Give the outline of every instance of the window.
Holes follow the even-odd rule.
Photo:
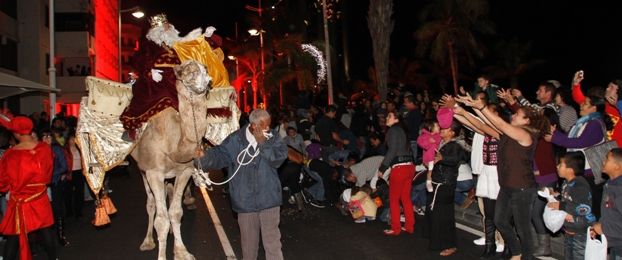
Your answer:
[[[17,71],[17,43],[16,41],[5,36],[0,35],[0,67],[13,71]]]
[[[81,31],[89,31],[93,36],[94,30],[94,18],[92,14],[84,13],[55,13],[55,27],[56,31],[60,32]]]
[[[4,13],[10,17],[17,19],[17,0],[0,0],[0,11]]]

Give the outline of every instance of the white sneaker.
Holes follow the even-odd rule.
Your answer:
[[[497,242],[496,245],[496,252],[498,252],[499,253],[504,251],[504,244],[501,244]]]
[[[480,237],[480,238],[473,241],[473,242],[475,245],[479,245],[480,246],[485,245],[485,237]]]
[[[362,223],[366,223],[366,219],[365,217],[361,217],[361,218],[354,220],[354,223],[360,223],[358,224]]]

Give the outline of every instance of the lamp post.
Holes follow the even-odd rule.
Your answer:
[[[259,36],[260,44],[260,68],[261,70],[260,75],[265,76],[265,69],[264,50],[263,35],[264,31],[260,29],[261,30],[253,29],[249,29],[248,31],[251,36]],[[253,104],[256,109],[257,106],[257,95],[255,89],[253,92]],[[268,102],[266,101],[264,97],[264,102]],[[266,105],[267,107],[267,104],[263,104]],[[264,95],[265,97],[265,92]]]
[[[55,11],[54,0],[49,0],[49,33],[50,37],[49,48],[50,48],[49,53],[49,61],[50,59],[48,71],[49,79],[49,85],[52,90],[49,93],[50,119],[50,123],[55,116],[56,94],[54,90],[56,87],[56,72],[54,56],[55,56],[55,32],[54,13]]]
[[[228,59],[234,61],[235,63],[235,81],[238,81],[239,73],[239,67],[238,58],[232,55],[227,55]],[[238,107],[240,107],[240,97],[239,99],[240,93],[238,93],[238,100],[237,98]],[[240,83],[239,88],[240,86],[240,92],[242,91],[242,87]]]
[[[145,13],[141,10],[139,6],[135,6],[131,8],[127,9],[121,9],[121,0],[119,0],[118,5],[118,40],[118,66],[119,76],[118,81],[122,83],[122,40],[121,42],[122,36],[122,25],[121,20],[122,22],[121,15],[124,13],[132,12],[132,16],[139,19],[145,16]]]

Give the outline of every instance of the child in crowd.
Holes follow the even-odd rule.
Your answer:
[[[355,187],[345,190],[342,194],[342,198],[344,202],[348,204],[348,208],[351,213],[355,223],[364,223],[367,221],[371,221],[375,220],[378,206],[377,205],[370,195],[371,193],[371,188],[367,187]]]
[[[436,152],[440,144],[441,139],[440,132],[440,127],[437,121],[432,119],[429,119],[424,121],[422,125],[422,129],[421,133],[417,139],[417,143],[423,150],[422,161],[424,166],[428,167],[430,162],[433,163]],[[432,170],[428,168],[429,172]]]
[[[569,152],[560,158],[558,166],[558,174],[564,181],[562,187],[561,198],[561,202],[552,202],[547,205],[554,209],[561,209],[567,213],[563,227],[563,231],[565,235],[564,247],[565,259],[571,260],[578,259],[584,259],[584,255],[587,238],[586,233],[587,227],[596,220],[591,209],[591,196],[590,187],[586,179],[582,177],[585,165],[585,158],[582,152]]]
[[[601,217],[599,221],[593,225],[591,236],[593,237],[597,235],[605,234],[608,243],[610,260],[618,260],[622,259],[622,178],[619,177],[622,176],[622,148],[613,148],[608,154],[603,166],[603,170],[610,178],[604,186],[602,203],[601,204]]]

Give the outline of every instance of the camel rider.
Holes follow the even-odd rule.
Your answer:
[[[147,41],[143,41],[139,50],[134,56],[132,60],[134,68],[138,77],[132,88],[133,98],[120,117],[126,131],[122,138],[128,141],[136,140],[136,130],[141,128],[142,124],[147,121],[154,115],[169,107],[178,110],[178,102],[175,77],[173,67],[187,60],[196,60],[207,67],[207,71],[212,79],[211,85],[213,88],[230,86],[227,72],[223,63],[224,55],[221,49],[222,39],[217,35],[213,34],[216,28],[208,27],[203,34],[200,28],[194,30],[184,37],[180,37],[174,26],[168,22],[164,13],[150,18],[151,27],[146,35]]]

